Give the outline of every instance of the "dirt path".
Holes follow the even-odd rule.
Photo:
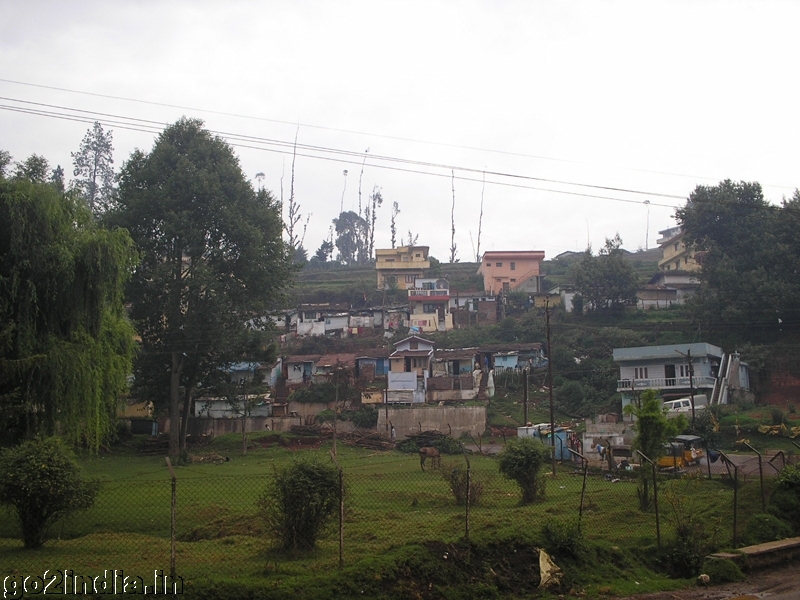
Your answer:
[[[797,600],[800,596],[800,565],[796,562],[792,562],[773,569],[767,569],[749,574],[745,582],[708,587],[699,587],[694,589],[670,592],[661,592],[628,597],[620,600],[773,600]]]

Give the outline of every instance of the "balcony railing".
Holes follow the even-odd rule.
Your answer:
[[[639,390],[652,389],[662,390],[667,389],[690,389],[689,377],[676,377],[674,378],[625,379],[618,380],[617,385],[617,391]],[[714,377],[700,376],[696,376],[692,378],[692,384],[695,389],[706,389],[713,388],[715,381]]]
[[[449,290],[443,289],[425,289],[411,288],[407,290],[409,296],[425,297],[442,296],[449,297]]]
[[[378,258],[376,265],[376,269],[381,270],[387,270],[398,269],[402,270],[413,269],[430,269],[430,261],[421,259],[411,260],[396,260],[392,261]]]

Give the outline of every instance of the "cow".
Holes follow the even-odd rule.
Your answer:
[[[434,447],[426,446],[419,449],[420,460],[420,464],[423,471],[425,471],[425,463],[427,458],[431,458],[432,467],[435,468],[441,466],[441,460],[440,453],[438,449]]]

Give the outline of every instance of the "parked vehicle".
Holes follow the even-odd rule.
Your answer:
[[[679,435],[674,438],[664,447],[665,453],[659,458],[658,465],[659,468],[683,468],[688,465],[693,464],[699,464],[700,459],[704,457],[704,452],[702,448],[702,441],[700,437],[695,435]]]
[[[692,411],[690,398],[689,397],[664,401],[663,406],[666,410],[668,416],[676,416],[679,414],[688,414]],[[695,412],[705,409],[705,397],[699,398],[698,396],[695,400]]]

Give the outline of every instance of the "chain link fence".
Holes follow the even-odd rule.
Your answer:
[[[57,523],[49,540],[40,550],[24,550],[13,514],[6,508],[0,514],[0,572],[5,576],[33,575],[47,582],[46,572],[72,572],[74,576],[94,576],[108,570],[123,571],[128,576],[141,577],[145,585],[155,585],[171,574],[185,578],[243,577],[302,569],[325,569],[353,563],[403,544],[499,537],[518,531],[539,535],[545,526],[579,529],[583,537],[623,547],[656,548],[672,536],[676,510],[695,510],[718,523],[719,546],[734,546],[750,515],[762,512],[771,479],[763,493],[758,475],[745,479],[738,474],[718,471],[709,478],[702,469],[680,476],[658,474],[659,509],[640,510],[638,470],[603,471],[585,468],[579,457],[559,464],[555,475],[546,472],[544,499],[523,506],[518,485],[500,475],[495,457],[476,454],[442,455],[440,465],[427,464],[423,471],[418,456],[394,451],[358,451],[342,447],[336,461],[342,485],[342,511],[334,517],[313,555],[291,561],[276,550],[256,505],[275,472],[275,463],[264,455],[247,457],[257,464],[256,474],[227,474],[225,464],[155,470],[105,482],[93,508]],[[324,454],[326,450],[301,450]]]

